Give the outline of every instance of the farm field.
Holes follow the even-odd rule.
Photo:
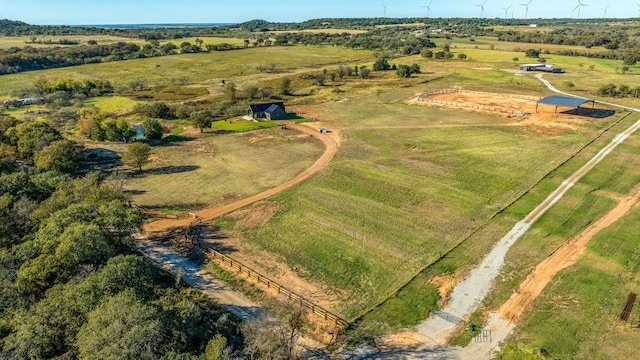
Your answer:
[[[503,118],[472,113],[446,111],[406,105],[402,100],[420,88],[389,91],[330,104],[321,110],[315,109],[317,116],[336,125],[347,140],[331,166],[322,175],[271,199],[286,204],[287,210],[276,215],[272,221],[263,227],[241,229],[246,235],[246,239],[264,249],[277,253],[293,268],[298,268],[313,280],[321,280],[344,294],[345,301],[337,309],[348,318],[356,317],[381,301],[487,221],[585,143],[588,138],[612,119],[590,124],[583,132],[573,132],[551,137],[509,126]]]
[[[77,35],[55,36],[46,36],[36,36],[36,43],[31,43],[31,36],[0,36],[0,49],[5,49],[13,47],[23,47],[30,46],[35,48],[63,46],[64,47],[69,47],[81,45],[86,45],[89,40],[94,40],[100,45],[107,45],[122,42],[133,43],[142,46],[147,42],[140,39],[107,35]],[[204,45],[210,44],[214,45],[219,44],[226,43],[234,45],[244,45],[244,39],[230,38],[208,37],[200,37]],[[173,43],[178,46],[183,42],[195,43],[196,37],[166,40],[159,41],[160,44]],[[76,45],[61,45],[59,41],[73,41],[79,43]]]
[[[137,79],[144,79],[150,83],[160,83],[173,79],[186,79],[189,83],[210,81],[216,83],[223,79],[229,79],[240,76],[260,74],[258,67],[274,64],[282,71],[308,67],[313,68],[363,60],[370,61],[373,52],[362,50],[351,50],[335,47],[307,46],[305,47],[296,47],[294,51],[286,47],[252,48],[240,51],[230,51],[194,54],[187,54],[96,64],[83,65],[67,68],[53,69],[42,72],[31,72],[3,75],[3,80],[0,84],[0,98],[7,98],[11,90],[31,86],[36,78],[43,76],[52,79],[71,77],[78,79],[91,78],[110,79],[116,88]]]
[[[86,45],[89,40],[94,40],[103,45],[119,42],[129,42],[141,45],[145,42],[142,40],[106,35],[97,35],[93,36],[87,35],[50,36],[49,36],[45,35],[40,36],[36,36],[36,43],[31,43],[31,36],[0,36],[0,49],[5,49],[13,47],[24,47],[28,46],[36,48],[51,47],[59,46],[64,47],[78,46],[76,45],[62,45],[58,43],[62,40],[69,41],[77,41],[79,45]],[[52,42],[49,44],[46,42]],[[42,44],[38,42],[43,42]]]
[[[488,48],[494,40],[476,37],[475,43],[453,38],[452,52],[468,54],[468,61],[431,61],[416,55],[393,59],[394,64],[419,64],[423,71],[409,79],[398,79],[394,72],[372,72],[370,79],[344,78],[321,86],[303,82],[295,75],[337,69],[338,65],[370,65],[375,60],[371,51],[309,46],[275,47],[132,60],[2,76],[0,98],[9,98],[11,90],[28,86],[40,75],[52,80],[61,77],[110,79],[117,87],[141,78],[153,85],[179,78],[202,92],[198,100],[221,96],[220,79],[236,83],[241,90],[245,84],[274,85],[285,76],[294,78],[295,92],[284,97],[290,110],[314,116],[343,139],[340,151],[329,166],[306,181],[259,204],[216,220],[213,228],[243,245],[229,248],[229,256],[242,249],[249,264],[265,275],[279,277],[283,267],[337,298],[329,307],[364,328],[386,331],[418,323],[447,296],[439,285],[453,282],[473,265],[516,221],[606,143],[619,130],[638,119],[618,112],[602,118],[571,115],[514,117],[411,103],[418,95],[437,90],[457,88],[467,90],[468,96],[442,95],[440,100],[482,104],[494,101],[513,106],[521,96],[541,97],[551,93],[530,74],[515,76],[514,57],[525,63],[524,53],[511,51],[512,47],[529,48],[529,43],[496,43],[496,51]],[[311,165],[323,151],[320,141],[275,127],[237,134],[201,135],[182,122],[175,123],[183,131],[170,146],[155,146],[151,163],[141,172],[133,173],[126,186],[136,204],[168,214],[219,206],[281,184]],[[587,176],[509,252],[504,275],[485,307],[499,306],[525,277],[530,269],[566,240],[613,206],[616,199],[632,190],[637,182],[637,142],[619,148],[620,154]],[[569,268],[552,290],[539,301],[537,310],[525,317],[523,328],[513,339],[523,339],[534,348],[557,349],[556,356],[592,351],[595,342],[615,341],[596,336],[605,331],[627,336],[613,320],[599,327],[567,310],[558,318],[598,328],[571,344],[559,344],[553,339],[570,330],[558,320],[550,336],[541,336],[540,320],[552,310],[561,312],[572,303],[589,304],[594,302],[580,285],[592,281]],[[544,54],[549,62],[567,70],[566,74],[544,76],[559,88],[593,98],[598,87],[609,82],[634,84],[638,66],[625,76],[617,71],[620,61],[568,57]],[[616,263],[605,269],[598,292],[616,291],[609,280],[621,272],[633,272],[624,267],[638,245],[623,243],[606,255],[594,248],[578,266],[591,272],[603,257],[615,257]],[[118,95],[84,101],[105,111],[124,115],[140,102]],[[21,118],[29,116],[30,109],[11,109],[7,112]],[[257,68],[275,64],[279,71],[264,74]],[[267,208],[260,222],[246,217]],[[610,126],[593,145],[575,153]],[[531,102],[515,106],[530,113]],[[631,224],[637,220],[637,211],[624,221]],[[636,98],[623,99],[629,105],[640,104]],[[632,233],[620,230],[625,240]],[[629,286],[636,286],[639,279],[633,278]]]

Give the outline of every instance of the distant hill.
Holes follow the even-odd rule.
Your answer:
[[[7,35],[11,35],[12,32],[22,32],[30,28],[29,24],[20,21],[16,21],[5,19],[0,19],[0,34]]]

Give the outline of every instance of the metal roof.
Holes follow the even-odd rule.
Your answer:
[[[542,99],[537,102],[539,103],[558,106],[560,106],[573,108],[577,108],[586,103],[595,101],[591,99],[581,98],[575,98],[559,96],[550,96]]]
[[[272,113],[277,110],[281,108],[278,105],[274,104],[272,104],[272,105],[268,107],[265,111],[267,113]]]
[[[255,104],[251,104],[250,107],[252,112],[255,113],[264,112],[272,106],[275,105],[285,110],[285,106],[284,106],[283,102],[273,102],[271,103]]]

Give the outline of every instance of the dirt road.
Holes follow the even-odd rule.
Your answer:
[[[137,242],[138,249],[148,257],[174,273],[184,272],[183,280],[193,287],[201,290],[238,316],[246,320],[252,320],[257,318],[261,311],[259,306],[240,293],[235,292],[224,283],[215,279],[204,271],[196,264],[175,253],[165,246],[149,240],[148,239],[169,229],[179,228],[188,226],[192,219],[163,219],[149,223],[144,226],[144,233],[138,237]],[[323,127],[323,123],[315,122],[289,126],[293,128],[318,138],[325,144],[325,151],[315,163],[292,179],[282,184],[258,194],[221,207],[203,210],[197,213],[204,221],[208,221],[253,203],[271,196],[291,187],[324,168],[336,154],[341,140],[339,134],[334,132],[321,134],[317,132],[318,127]]]
[[[167,247],[148,240],[138,239],[136,243],[138,250],[167,270],[175,274],[183,274],[181,279],[191,286],[202,291],[208,296],[224,306],[234,314],[244,320],[251,321],[257,320],[260,315],[263,311],[261,307],[242,294],[235,291],[226,284],[214,278],[197,264],[172,251]]]
[[[489,358],[491,354],[496,348],[511,332],[515,327],[521,316],[529,306],[542,292],[558,272],[576,263],[583,255],[590,240],[603,230],[627,214],[640,198],[640,189],[634,195],[623,198],[617,206],[574,238],[569,241],[540,263],[536,267],[520,285],[517,291],[496,311],[489,314],[486,328],[492,330],[492,341],[488,343],[473,343],[459,352],[462,358],[466,355],[473,355],[476,359]]]
[[[333,158],[337,152],[341,141],[340,134],[335,132],[327,133],[319,133],[318,128],[326,126],[320,122],[315,122],[311,123],[303,123],[295,125],[287,125],[291,128],[308,134],[321,140],[325,146],[325,151],[312,165],[287,182],[252,196],[220,207],[207,209],[196,212],[196,214],[205,221],[210,221],[216,218],[261,200],[265,199],[291,187],[299,183],[324,168]],[[161,231],[171,228],[188,226],[192,219],[161,219],[144,225],[145,232],[150,233]]]
[[[577,236],[570,240],[539,264],[536,267],[520,285],[518,289],[498,310],[489,314],[487,328],[492,329],[492,341],[488,343],[473,343],[458,353],[461,357],[470,356],[480,359],[490,357],[492,353],[499,345],[514,329],[522,314],[528,307],[542,292],[546,286],[559,271],[576,263],[583,255],[589,241],[600,232],[624,216],[640,199],[640,189],[637,189],[634,195],[623,198],[616,207],[603,217],[599,219]],[[568,179],[562,185],[555,193],[560,196],[570,187],[628,137],[640,128],[640,120],[618,136]],[[553,91],[568,96],[576,96],[558,90],[539,74],[537,78]],[[640,112],[640,109],[632,108],[606,102],[601,102],[607,105],[619,107],[629,111]],[[543,214],[535,210],[527,216],[531,219],[524,219],[533,222]]]

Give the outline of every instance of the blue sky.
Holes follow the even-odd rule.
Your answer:
[[[157,23],[232,23],[258,19],[281,22],[297,22],[315,18],[328,17],[379,17],[384,15],[383,2],[387,9],[387,17],[410,17],[426,15],[426,8],[422,7],[428,4],[430,0],[301,0],[297,1],[285,0],[239,0],[231,1],[209,0],[34,0],[23,1],[0,0],[0,19],[4,18],[22,21],[33,24],[75,25],[82,24],[134,24]],[[586,5],[580,9],[580,18],[602,18],[607,7],[607,17],[636,17],[640,8],[635,0],[581,0]],[[479,17],[481,0],[431,0],[431,17]],[[578,0],[532,0],[529,6],[528,18],[537,18],[570,17],[572,9],[578,4]],[[487,0],[484,6],[484,17],[505,17],[505,8],[512,6],[507,12],[508,17],[524,18],[525,7],[518,4],[528,2],[528,0]]]

